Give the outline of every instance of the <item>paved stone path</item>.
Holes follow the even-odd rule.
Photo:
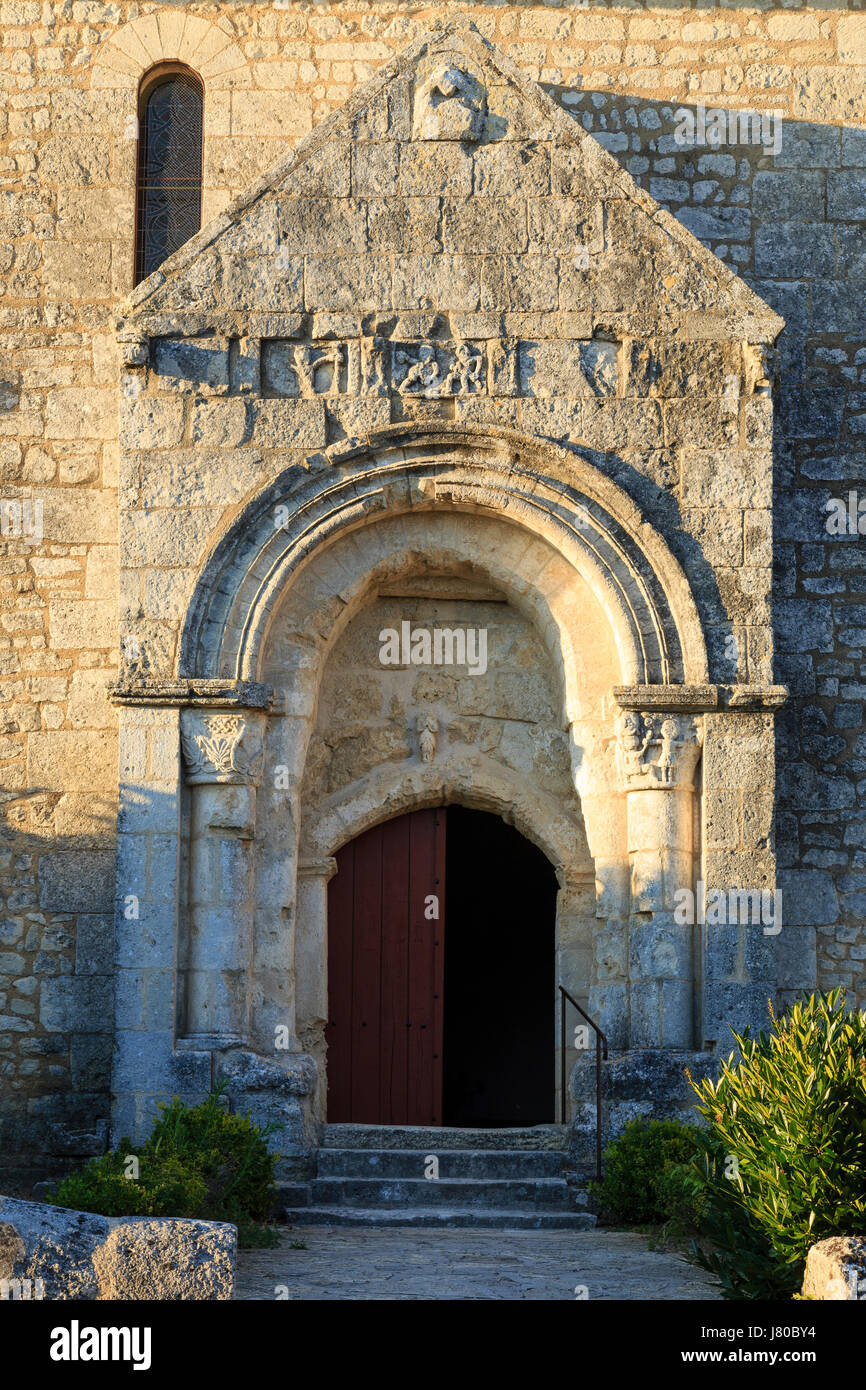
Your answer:
[[[720,1297],[706,1275],[675,1254],[649,1251],[644,1237],[629,1232],[505,1231],[299,1227],[287,1232],[278,1249],[240,1252],[238,1297],[249,1301],[289,1297],[294,1300],[512,1300],[573,1301],[580,1285],[590,1300],[713,1300]],[[304,1242],[306,1249],[291,1249],[291,1241]]]

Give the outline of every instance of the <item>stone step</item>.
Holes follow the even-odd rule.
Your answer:
[[[321,1205],[286,1209],[283,1217],[290,1226],[312,1225],[433,1228],[480,1228],[510,1230],[533,1229],[558,1229],[587,1230],[596,1228],[596,1216],[584,1211],[556,1210],[552,1211],[449,1207],[429,1208],[413,1207],[368,1208]]]
[[[434,1145],[428,1152],[438,1158],[438,1175],[440,1179],[461,1178],[507,1179],[514,1180],[562,1177],[564,1154],[558,1150],[498,1150],[442,1149]],[[424,1178],[428,1154],[423,1149],[399,1150],[345,1149],[323,1148],[318,1153],[317,1178],[349,1177],[354,1178]]]
[[[438,1126],[395,1126],[344,1124],[326,1124],[323,1129],[320,1145],[323,1149],[423,1150],[427,1153],[460,1150],[488,1151],[505,1150],[565,1150],[567,1145],[567,1126],[551,1124],[520,1128],[487,1129]]]
[[[497,1179],[446,1179],[434,1180],[398,1178],[381,1180],[376,1178],[316,1178],[310,1184],[310,1206],[351,1206],[365,1209],[403,1207],[436,1208],[450,1205],[460,1208],[483,1208],[523,1210],[558,1207],[569,1209],[569,1191],[563,1178],[549,1178],[521,1181]]]

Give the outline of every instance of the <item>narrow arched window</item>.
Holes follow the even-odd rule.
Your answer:
[[[157,270],[162,262],[199,230],[201,224],[203,87],[196,73],[179,65],[163,66],[147,74],[140,89],[135,283],[139,282]]]

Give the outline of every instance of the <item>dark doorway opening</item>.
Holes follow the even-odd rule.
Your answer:
[[[448,934],[445,954],[443,1124],[466,1127],[514,1127],[554,1121],[555,913],[557,882],[553,867],[539,849],[496,815],[456,806],[447,807],[446,866]]]

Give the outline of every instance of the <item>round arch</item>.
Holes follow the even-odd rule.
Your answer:
[[[320,807],[303,818],[299,848],[299,864],[315,863],[334,856],[340,848],[373,826],[415,810],[453,804],[498,815],[542,851],[555,870],[561,887],[594,871],[579,817],[565,812],[560,799],[544,793],[516,771],[478,761],[471,764],[444,759],[435,766],[422,764],[407,769],[388,765],[376,770],[352,796]]]
[[[401,427],[381,433],[363,444],[311,460],[309,470],[288,469],[245,507],[206,558],[187,612],[178,658],[178,675],[258,679],[266,635],[278,603],[313,556],[342,536],[385,516],[423,512],[463,512],[504,517],[518,530],[543,540],[583,578],[606,613],[619,654],[622,684],[704,683],[708,675],[706,645],[697,609],[684,573],[667,546],[626,493],[585,459],[556,445],[531,441],[511,430],[437,425],[435,429]]]

